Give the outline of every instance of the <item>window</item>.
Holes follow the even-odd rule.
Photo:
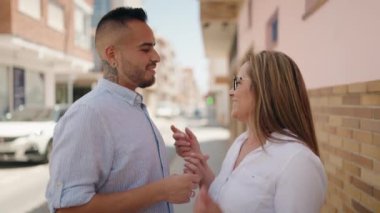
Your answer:
[[[25,105],[30,106],[30,105],[37,106],[43,106],[45,103],[45,84],[44,75],[45,74],[37,72],[27,71],[25,73]]]
[[[267,24],[266,35],[266,41],[267,49],[270,50],[274,48],[277,44],[278,42],[278,38],[279,34],[278,27],[279,22],[278,19],[278,9],[276,9],[276,10],[272,16],[270,18]]]
[[[16,109],[21,106],[25,105],[25,73],[24,69],[15,67],[13,69],[13,92],[14,90],[13,99],[13,105],[14,109]]]
[[[75,10],[74,16],[75,24],[74,22],[75,34],[75,45],[88,49],[89,49],[91,44],[90,41],[90,26],[91,22],[90,15],[85,13],[85,11],[78,7],[76,7]]]
[[[0,108],[0,121],[4,114],[8,112],[9,112],[9,77],[7,67],[1,66],[0,67]]]
[[[56,103],[59,104],[65,104],[69,102],[68,99],[69,99],[68,90],[68,84],[64,83],[57,83],[56,86],[56,93],[55,95],[56,99]]]
[[[64,30],[64,10],[62,6],[58,4],[56,0],[50,0],[48,4],[48,15],[47,24],[52,28],[58,31],[63,32]]]
[[[41,17],[41,0],[19,0],[18,3],[18,10],[23,13],[27,15],[36,19],[40,19]]]
[[[320,8],[327,0],[305,0],[305,12],[302,18],[305,19],[308,17]]]

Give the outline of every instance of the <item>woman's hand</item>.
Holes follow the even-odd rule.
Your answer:
[[[200,177],[200,181],[199,184],[201,188],[201,186],[205,186],[208,188],[213,180],[214,180],[215,176],[213,172],[210,168],[207,162],[210,156],[197,153],[190,153],[188,156],[184,157],[185,162],[184,169],[184,173],[189,173],[196,174]]]
[[[185,132],[184,132],[178,129],[173,125],[171,127],[173,134],[172,138],[173,137],[175,139],[175,143],[174,143],[176,151],[177,154],[182,157],[188,156],[191,153],[197,153],[202,154],[199,143],[196,137],[192,131],[186,127]]]
[[[198,197],[196,199],[194,206],[194,213],[222,213],[222,211],[219,206],[219,205],[214,202],[208,194],[207,189],[206,187],[202,187],[200,190]]]

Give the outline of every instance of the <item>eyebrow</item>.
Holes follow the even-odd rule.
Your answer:
[[[138,46],[140,47],[153,47],[157,44],[154,42],[143,42],[143,43]]]

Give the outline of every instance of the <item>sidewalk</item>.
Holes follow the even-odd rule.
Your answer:
[[[202,127],[202,129],[196,128],[191,128],[197,136],[202,149],[203,153],[208,154],[210,157],[208,161],[209,165],[216,175],[217,175],[220,169],[223,160],[227,150],[229,146],[228,141],[228,134],[221,137],[220,133],[215,131],[228,131],[221,128],[217,128],[213,127],[213,128]],[[173,174],[175,173],[179,174],[183,173],[183,168],[184,162],[180,156],[174,155],[171,161],[170,166],[170,173]],[[174,205],[174,213],[192,213],[194,203],[196,196],[190,200],[190,202],[186,204],[182,204]],[[210,132],[205,135],[199,135],[198,137],[197,131]],[[213,140],[209,139],[213,136],[219,139]],[[174,147],[167,147],[170,149],[174,152]],[[198,195],[198,189],[195,194]]]

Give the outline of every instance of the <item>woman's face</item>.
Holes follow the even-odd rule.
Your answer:
[[[236,89],[232,88],[230,91],[230,96],[232,101],[232,105],[231,116],[236,119],[244,123],[247,123],[249,119],[250,115],[251,112],[254,106],[253,103],[254,95],[251,89],[251,80],[248,76],[247,72],[249,68],[249,64],[250,63],[246,62],[241,67],[236,77]]]

